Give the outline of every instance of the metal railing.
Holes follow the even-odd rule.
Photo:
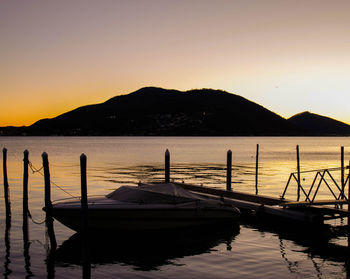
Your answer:
[[[301,191],[305,196],[305,200],[311,203],[314,202],[317,195],[323,181],[324,183],[332,195],[336,199],[334,200],[339,200],[343,199],[347,201],[349,197],[346,197],[345,192],[345,185],[349,182],[349,178],[350,174],[347,175],[346,179],[344,179],[344,169],[350,169],[350,166],[342,168],[333,168],[323,169],[304,171],[295,172],[291,173],[288,180],[285,188],[281,198],[283,200],[291,181],[295,180],[297,184],[297,201],[301,200],[300,199],[300,195]],[[316,173],[312,183],[308,191],[307,192],[306,187],[301,185],[301,174],[312,173],[312,171]],[[335,171],[341,171],[341,182],[338,184],[331,172]]]

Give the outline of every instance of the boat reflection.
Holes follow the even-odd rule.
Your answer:
[[[134,269],[146,271],[159,269],[161,266],[174,264],[174,260],[188,256],[197,255],[204,253],[209,253],[213,248],[222,243],[226,243],[229,251],[231,248],[231,243],[235,237],[239,232],[239,225],[228,226],[212,229],[208,228],[171,231],[151,232],[120,233],[108,234],[90,234],[89,239],[90,262],[93,264],[102,264],[120,263],[132,266]],[[56,265],[62,265],[67,266],[67,264],[82,265],[82,255],[81,250],[82,237],[78,232],[63,243],[57,250],[55,254],[55,259]]]

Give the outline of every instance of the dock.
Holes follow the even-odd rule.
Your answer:
[[[235,191],[231,191],[219,189],[215,189],[207,187],[190,184],[180,183],[175,183],[190,191],[198,193],[208,197],[220,199],[240,209],[244,217],[247,216],[257,215],[270,218],[276,217],[280,219],[285,219],[285,221],[295,221],[318,225],[324,224],[325,220],[348,217],[350,213],[346,210],[338,208],[325,207],[325,205],[345,204],[349,203],[345,200],[330,200],[326,202],[317,202],[312,203],[308,202],[293,202],[288,200],[275,198],[261,195],[257,195]]]
[[[246,193],[233,190],[231,186],[232,181],[232,152],[228,149],[227,156],[227,169],[226,190],[222,189],[217,189],[189,184],[181,183],[176,183],[189,191],[195,192],[208,197],[219,199],[240,209],[242,216],[256,216],[264,218],[277,218],[281,221],[295,221],[315,225],[323,225],[325,221],[350,216],[350,165],[345,167],[344,160],[344,147],[341,147],[341,163],[339,168],[334,168],[300,171],[300,166],[299,145],[296,146],[297,167],[297,171],[290,174],[288,181],[280,198],[271,197],[258,194],[258,171],[259,145],[257,144],[256,160],[255,187],[255,194]],[[289,186],[294,181],[297,186],[296,201],[284,199]],[[333,199],[322,200],[318,200],[317,197],[321,185],[325,185]],[[315,175],[312,183],[308,188],[302,185],[301,175],[305,173],[314,173]],[[165,169],[166,177],[165,181],[169,183],[170,177],[169,151],[167,149]],[[337,182],[332,173],[336,171],[340,171],[340,182]],[[348,188],[348,196],[345,191],[346,185]],[[350,231],[350,223],[348,217],[348,226]],[[347,210],[343,209],[343,205],[347,206]],[[348,174],[344,175],[346,170],[348,170]]]

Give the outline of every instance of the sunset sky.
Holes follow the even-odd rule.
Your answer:
[[[259,0],[211,0],[121,0],[54,0],[0,0],[0,95],[0,126],[15,125],[29,125],[42,118],[53,117],[82,105],[102,102],[116,95],[129,93],[145,86],[155,86],[183,90],[198,88],[222,89],[239,95],[260,104],[286,118],[305,110],[328,116],[350,123],[350,0],[321,1],[307,0]]]

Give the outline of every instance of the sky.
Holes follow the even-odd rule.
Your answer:
[[[94,0],[0,0],[0,126],[14,126],[29,125],[42,118],[51,118],[80,106],[103,102],[114,96],[133,92],[142,87],[151,86],[182,90],[201,88],[221,89],[245,97],[286,118],[303,111],[307,111],[331,117],[350,124],[350,0],[324,0],[211,0]]]

